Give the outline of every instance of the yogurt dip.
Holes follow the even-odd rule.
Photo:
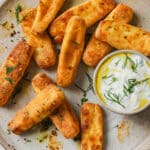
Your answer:
[[[95,77],[95,88],[96,92],[102,103],[108,106],[114,110],[120,111],[123,112],[133,112],[139,110],[143,108],[150,103],[150,62],[141,55],[137,53],[134,53],[126,51],[128,52],[123,52],[115,53],[103,61],[98,68]]]

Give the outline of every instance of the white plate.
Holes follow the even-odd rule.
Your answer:
[[[104,110],[104,150],[150,150],[150,113],[150,107],[143,112],[139,114],[131,116],[124,116],[118,115],[108,111]],[[18,110],[24,106],[34,95],[34,93],[30,83],[22,79],[21,83],[23,86],[23,90],[13,99],[16,103],[4,108],[0,108],[0,143],[8,150],[48,150],[48,138],[41,143],[36,139],[39,138],[46,133],[40,133],[39,126],[21,136],[19,136],[12,134],[8,134],[7,128],[7,124]],[[150,31],[150,12],[149,14],[150,6],[150,0],[118,0],[118,2],[123,2],[127,4],[132,7],[136,15],[134,18],[134,23],[139,26]],[[20,26],[16,22],[15,16],[14,14],[15,8],[18,3],[25,7],[34,7],[38,4],[38,0],[9,0],[1,7],[0,12],[0,23],[8,22],[8,24],[13,23],[15,27],[15,31],[20,31]],[[13,37],[8,36],[13,30],[2,29],[0,26],[0,64],[2,63],[10,51],[15,45],[23,36],[22,31],[19,35],[18,33]],[[73,85],[72,88],[64,89],[66,96],[78,114],[80,109],[79,104],[81,103],[80,100],[82,97],[82,92]],[[84,64],[80,64],[79,71],[75,83],[79,84],[81,87],[86,88],[89,83],[87,78],[85,74],[87,72],[92,76],[94,70],[87,68]],[[63,146],[62,150],[79,150],[79,143],[72,140],[67,140],[57,131],[58,134],[57,139]],[[121,123],[124,119],[126,123],[126,128],[121,135],[126,135],[123,142],[121,144],[117,137],[118,131],[117,125]],[[29,74],[28,78],[32,78],[37,72],[42,71],[32,62],[28,69]],[[95,95],[90,90],[87,95],[89,101],[95,103],[99,103],[99,102]],[[86,0],[66,0],[66,6],[68,7],[78,4]],[[56,67],[55,67],[46,71],[51,78],[55,80]],[[52,125],[47,132],[49,133],[56,128]],[[31,142],[26,142],[25,138],[31,140]],[[9,11],[11,8],[12,12]]]

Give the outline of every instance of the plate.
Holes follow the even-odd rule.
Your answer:
[[[35,94],[31,85],[30,81],[37,73],[42,71],[46,73],[55,81],[56,66],[52,68],[47,71],[39,69],[34,62],[31,62],[27,70],[27,74],[24,78],[19,84],[22,88],[20,92],[14,95],[13,98],[8,106],[0,109],[0,142],[3,147],[7,150],[48,150],[48,136],[53,134],[51,133],[56,130],[57,136],[54,136],[55,143],[54,148],[59,147],[59,150],[78,150],[80,146],[80,142],[77,140],[68,140],[64,138],[60,133],[52,124],[47,131],[41,132],[41,123],[28,132],[20,136],[15,135],[9,132],[7,124],[15,114],[18,110],[24,106],[33,98]],[[136,115],[130,116],[124,116],[116,114],[106,110],[104,110],[104,150],[142,150],[150,150],[150,107],[143,112]],[[18,3],[24,7],[22,8],[34,7],[38,5],[38,0],[12,0],[7,2],[0,8],[0,63],[1,65],[10,51],[23,37],[23,35],[20,26],[16,22],[15,13],[14,15],[15,9]],[[83,95],[82,91],[75,86],[75,84],[79,85],[81,88],[86,89],[91,82],[88,78],[93,76],[94,69],[88,68],[82,63],[81,63],[78,70],[77,77],[73,85],[69,88],[63,89],[67,98],[79,116],[81,101]],[[134,11],[135,15],[132,23],[147,30],[150,31],[150,12],[149,14],[150,6],[150,0],[119,0],[116,2],[122,2],[129,5]],[[66,0],[65,5],[62,10],[63,12],[65,9],[83,2],[84,0]],[[87,98],[89,99],[89,102],[100,103],[91,89],[87,94]],[[7,21],[7,26],[4,28],[2,24],[6,23]],[[14,33],[16,33],[12,36],[9,36]],[[14,28],[11,27],[13,23]],[[88,31],[90,34],[91,30]]]

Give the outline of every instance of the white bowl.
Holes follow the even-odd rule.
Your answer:
[[[150,104],[150,101],[149,104],[146,105],[140,109],[139,109],[135,111],[135,110],[128,112],[126,112],[118,110],[115,109],[110,106],[107,106],[109,105],[103,103],[99,96],[97,92],[96,85],[96,80],[98,71],[102,64],[108,59],[114,55],[124,53],[130,53],[139,55],[145,60],[149,62],[150,62],[150,59],[142,54],[136,51],[132,50],[118,50],[116,51],[111,53],[104,57],[98,64],[95,70],[93,78],[93,84],[94,90],[98,99],[99,99],[100,103],[101,106],[105,109],[107,109],[113,112],[120,114],[126,115],[130,115],[138,113],[142,111],[147,108]]]

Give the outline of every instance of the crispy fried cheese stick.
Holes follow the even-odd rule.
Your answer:
[[[3,64],[0,70],[0,106],[2,106],[6,104],[9,100],[9,99],[13,92],[16,86],[23,76],[24,73],[27,67],[28,66],[31,59],[33,53],[33,49],[25,42],[19,42],[10,53]]]
[[[140,52],[147,56],[150,56],[150,33],[145,31],[144,30],[129,24],[119,22],[109,21],[103,21],[100,26],[100,29],[96,31],[96,35],[97,39],[101,40],[106,42],[117,49],[124,49],[135,50]]]
[[[8,126],[11,131],[16,134],[21,134],[26,131],[33,127],[33,126],[37,124],[54,112],[64,101],[65,97],[63,92],[58,88],[55,86],[51,86],[53,87],[47,87],[43,89],[40,93],[38,93],[36,97],[31,100],[25,107],[18,111],[16,115],[14,117],[9,123]]]
[[[31,30],[36,13],[36,9],[26,9],[20,13],[20,19],[24,17],[26,19],[21,22],[21,26],[28,43],[31,46],[35,49],[34,55],[34,59],[37,65],[42,68],[48,68],[54,65],[56,61],[56,56],[52,42],[50,38],[46,32],[43,32],[45,33],[39,35],[39,34],[36,35],[31,32]]]
[[[98,21],[103,18],[114,8],[115,4],[114,5],[114,0],[89,0],[77,6],[71,8],[64,12],[64,13],[54,20],[54,21],[51,25],[49,29],[50,34],[53,36],[56,43],[61,43],[63,39],[67,25],[69,21],[72,16],[79,16],[83,19],[85,20],[87,28],[88,27],[89,27],[96,23]]]
[[[102,150],[103,140],[103,116],[101,108],[96,104],[88,103],[84,103],[81,108],[81,150]]]
[[[50,115],[49,117],[50,119],[65,138],[72,138],[76,137],[79,133],[80,129],[79,124],[77,117],[75,113],[66,99],[65,99],[63,104],[55,111],[55,113]],[[32,85],[36,93],[38,93],[42,90],[48,86],[55,86],[47,75],[43,73],[39,73],[34,77],[32,81]]]
[[[46,30],[49,25],[53,20],[57,14],[60,9],[63,5],[65,1],[66,0],[40,0],[39,4],[37,8],[37,11],[34,22],[33,21],[32,31],[36,33],[43,33],[45,30],[46,32]]]
[[[58,66],[57,71],[57,84],[63,86],[63,87],[67,87],[71,85],[75,78],[78,66],[81,60],[82,52],[83,54],[84,42],[85,34],[86,30],[86,26],[84,20],[77,16],[75,16],[71,18],[67,26],[67,28],[64,39],[62,45],[60,53]]]
[[[95,67],[101,59],[109,53],[112,49],[112,47],[108,44],[105,42],[98,40],[95,36],[95,32],[94,32],[91,37],[84,52],[83,57],[84,58],[82,58],[85,64],[92,67]],[[132,20],[133,15],[133,11],[132,10],[129,6],[122,4],[118,4],[114,10],[104,19],[106,20],[110,20],[117,21],[121,22],[128,23]],[[96,30],[99,30],[100,26],[99,24]]]

